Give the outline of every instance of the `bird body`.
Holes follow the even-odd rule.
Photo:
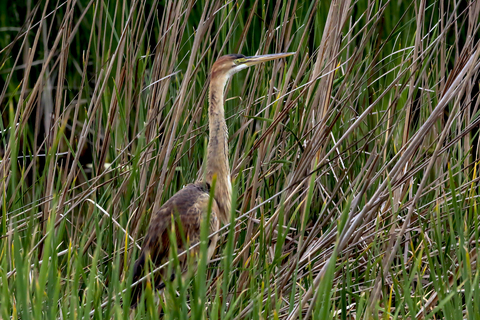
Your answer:
[[[220,223],[227,224],[230,219],[232,188],[228,155],[228,128],[226,124],[224,112],[224,88],[231,75],[252,65],[271,60],[285,57],[294,53],[277,54],[249,57],[241,55],[226,55],[219,58],[214,64],[212,68],[209,91],[209,107],[208,111],[209,123],[209,137],[204,180],[186,186],[167,201],[152,215],[147,233],[143,243],[140,255],[134,265],[133,283],[137,282],[144,274],[149,256],[156,267],[168,261],[171,244],[169,232],[173,232],[176,241],[178,253],[182,252],[200,241],[200,229],[202,221],[207,215],[212,183],[215,179],[209,225],[209,234],[219,231]],[[163,288],[165,280],[173,279],[176,275],[167,275],[164,269],[154,276],[157,289]],[[215,234],[209,238],[208,259],[212,257],[219,236]],[[135,307],[141,293],[141,285],[133,288],[131,307]],[[182,255],[179,259],[182,274],[188,270],[187,255]],[[190,252],[195,255],[200,248],[196,246]]]
[[[134,280],[138,280],[143,275],[144,267],[148,257],[150,257],[155,265],[160,265],[168,261],[171,242],[169,231],[173,233],[177,247],[178,253],[188,249],[188,246],[199,242],[200,238],[200,231],[202,219],[206,214],[208,206],[210,188],[208,184],[202,182],[198,182],[193,184],[189,184],[169,199],[152,217],[149,226],[148,231],[143,243],[140,255],[134,266]],[[217,216],[219,209],[215,201],[213,201],[209,228],[209,233],[212,233],[219,229],[220,222]],[[155,277],[155,283],[158,289],[162,285],[163,281],[168,280],[173,275],[165,275],[166,269],[162,269]],[[212,254],[219,235],[215,235],[210,238],[210,243],[208,253],[208,259]],[[179,260],[182,273],[187,271],[186,255],[179,256]],[[192,254],[196,254],[198,251],[198,246],[192,249]],[[172,217],[174,223],[172,226]]]

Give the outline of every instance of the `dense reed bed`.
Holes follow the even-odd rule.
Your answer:
[[[478,186],[479,142],[480,3],[476,1],[276,1],[168,1],[32,0],[0,3],[0,110],[0,172],[0,319],[158,319],[161,308],[165,319],[480,319]],[[197,272],[168,286],[159,300],[149,286],[139,307],[132,312],[128,305],[132,267],[153,211],[178,190],[201,177],[208,133],[207,96],[210,68],[218,56],[231,53],[250,55],[294,51],[294,56],[243,71],[229,82],[226,106],[234,196],[234,219],[221,231],[221,241],[210,265],[202,259]],[[166,268],[177,268],[174,256]]]

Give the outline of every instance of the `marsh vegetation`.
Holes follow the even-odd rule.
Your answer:
[[[0,319],[158,319],[158,304],[163,305],[164,319],[456,319],[480,319],[478,182],[480,112],[479,105],[480,3],[476,1],[264,1],[154,0],[108,1],[86,0],[33,0],[0,2],[0,156]],[[158,303],[150,286],[136,311],[129,308],[131,271],[153,210],[181,188],[201,177],[208,131],[207,96],[210,68],[218,56],[230,53],[249,55],[296,51],[297,55],[243,71],[229,82],[225,110],[229,129],[230,161],[234,189],[232,221],[222,229],[218,248],[210,265],[204,259],[191,277],[168,286]],[[175,256],[165,268],[176,268]]]

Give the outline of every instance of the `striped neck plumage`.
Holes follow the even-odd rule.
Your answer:
[[[212,184],[214,177],[216,177],[215,190],[214,197],[220,210],[219,215],[220,220],[225,224],[229,222],[230,211],[231,207],[231,195],[232,191],[228,153],[228,130],[225,119],[224,104],[224,90],[228,75],[220,76],[211,78],[209,94],[209,107],[208,111],[209,121],[209,138],[207,150],[206,179],[206,183]]]

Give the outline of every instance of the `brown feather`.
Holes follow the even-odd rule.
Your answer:
[[[209,196],[209,186],[205,183],[199,182],[197,183],[188,185],[178,192],[164,204],[158,211],[154,213],[151,219],[148,231],[143,243],[141,253],[134,266],[134,271],[133,282],[137,281],[145,275],[144,272],[145,266],[149,258],[152,260],[153,264],[157,267],[167,262],[169,257],[170,243],[169,232],[174,232],[174,236],[177,244],[177,252],[181,253],[189,247],[199,242],[201,222],[207,215]],[[218,230],[220,224],[217,215],[219,211],[217,203],[213,200],[210,218],[210,223],[209,234]],[[166,267],[156,274],[154,280],[157,289],[163,288],[164,282],[176,276],[166,274]],[[131,308],[135,307],[142,292],[142,285],[135,286],[132,291]],[[208,260],[210,259],[216,246],[218,235],[214,235],[209,240]],[[182,274],[188,270],[187,255],[182,255],[179,259]],[[191,254],[196,255],[199,248],[198,246],[191,250]],[[194,270],[196,266],[192,265],[190,270]],[[172,217],[174,222],[174,228],[172,228]]]

